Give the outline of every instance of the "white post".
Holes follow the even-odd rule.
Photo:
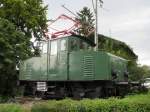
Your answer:
[[[98,30],[98,0],[96,0],[95,6],[96,4],[95,9],[95,39],[94,40],[96,45],[94,49],[96,52],[98,49],[98,32],[97,34]]]

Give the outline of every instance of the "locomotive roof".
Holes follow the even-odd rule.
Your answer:
[[[94,47],[96,44],[92,41],[86,37],[79,35],[70,35],[78,38],[80,38],[82,40],[86,41],[87,43]]]
[[[107,52],[107,54],[111,56],[112,57],[117,58],[123,61],[130,61],[128,60],[123,58],[115,55]]]
[[[73,35],[61,37],[57,38],[53,38],[50,40],[55,40],[68,37],[75,37],[76,39],[76,37],[81,39],[82,40],[83,40],[89,44],[93,47],[97,45],[92,41],[86,37],[80,35],[72,34]]]

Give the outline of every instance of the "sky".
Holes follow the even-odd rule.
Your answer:
[[[138,56],[139,60],[138,59],[138,63],[144,65],[144,64],[149,65],[150,65],[150,0],[103,0],[104,4],[103,3],[103,8],[98,7],[98,33],[108,36],[110,36],[113,38],[124,42],[131,47]],[[56,19],[59,15],[64,14],[65,14],[72,17],[74,16],[68,12],[68,11],[61,7],[61,5],[65,5],[68,8],[75,13],[82,9],[85,5],[86,6],[92,9],[92,0],[44,0],[44,4],[48,4],[48,10],[47,17],[50,19]]]

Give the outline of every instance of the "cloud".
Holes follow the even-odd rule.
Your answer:
[[[149,34],[150,36],[149,28],[150,30],[150,11],[149,4],[150,6],[150,1],[148,2],[145,0],[139,1],[141,0],[134,0],[132,1],[126,0],[126,2],[123,0],[119,1],[117,0],[115,3],[117,4],[112,4],[112,6],[111,7],[110,5],[110,1],[111,0],[106,0],[107,2],[109,1],[109,2],[106,6],[109,6],[111,10],[109,11],[111,12],[104,12],[101,14],[101,18],[99,19],[101,26],[100,24],[99,32],[101,32],[106,35],[111,36],[115,38],[125,42],[131,46],[139,57],[139,62],[142,64],[146,64],[150,65],[150,45],[149,43],[150,39]],[[124,6],[121,7],[122,1],[124,1]],[[111,30],[111,34],[110,35],[110,30]],[[123,8],[127,7],[126,8],[126,9]],[[108,14],[111,13],[110,15]],[[120,7],[119,5],[120,3]]]
[[[108,9],[107,11],[100,8],[99,9],[99,25],[98,23],[99,29],[99,33],[101,33],[108,36],[112,36],[114,38],[125,42],[133,48],[133,49],[139,57],[139,62],[142,64],[146,64],[150,65],[150,46],[149,41],[150,43],[150,36],[149,38],[150,33],[149,28],[150,30],[150,0],[104,0],[104,8]],[[82,9],[83,6],[88,6],[92,8],[91,1],[92,0],[60,0],[56,2],[56,0],[44,0],[45,4],[49,4],[48,17],[49,18],[55,18],[59,16],[59,15],[63,13],[69,15],[71,14],[61,7],[61,5],[65,4],[68,8],[74,12],[76,12],[81,9]]]

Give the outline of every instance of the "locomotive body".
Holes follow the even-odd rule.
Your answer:
[[[95,44],[86,38],[81,36],[75,35],[70,36],[48,40],[47,45],[47,52],[39,57],[33,57],[21,62],[20,67],[20,72],[19,79],[21,84],[25,85],[26,88],[30,88],[30,92],[33,94],[39,93],[39,92],[47,96],[52,97],[73,97],[77,98],[84,97],[98,97],[109,96],[113,95],[120,94],[120,85],[126,88],[128,84],[127,64],[127,60],[124,59],[111,54],[104,51],[92,51]]]

